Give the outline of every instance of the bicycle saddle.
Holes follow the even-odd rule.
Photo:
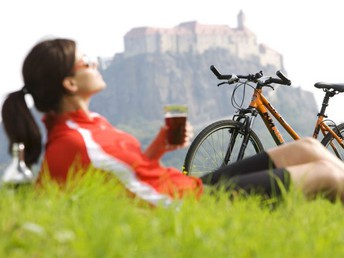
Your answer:
[[[344,83],[328,83],[322,82],[318,82],[313,85],[317,88],[328,89],[332,89],[339,92],[344,92]]]

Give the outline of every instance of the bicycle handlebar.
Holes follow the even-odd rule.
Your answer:
[[[226,79],[231,79],[232,77],[232,75],[221,75],[217,69],[216,69],[214,65],[212,65],[211,64],[210,69],[219,80]]]
[[[280,78],[267,77],[269,78],[264,78],[264,81],[259,79],[264,76],[261,70],[259,73],[254,74],[242,75],[230,75],[232,74],[225,75],[221,74],[215,67],[216,66],[212,65],[211,64],[210,69],[219,80],[228,80],[228,83],[232,83],[236,82],[240,79],[245,79],[256,83],[260,83],[261,85],[265,85],[269,84],[274,83],[285,85],[291,85],[291,82],[281,71],[277,70],[276,75]]]
[[[291,82],[279,69],[276,73],[277,76],[284,82],[285,82],[286,85],[291,85]]]

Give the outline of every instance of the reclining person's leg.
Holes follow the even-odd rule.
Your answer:
[[[334,162],[326,160],[320,160],[318,161],[290,167],[285,168],[288,170],[292,182],[295,187],[300,189],[306,196],[311,198],[315,196],[320,193],[325,194],[327,198],[334,199],[338,196],[344,203],[344,172],[343,168],[337,166]]]
[[[305,195],[310,197],[320,192],[326,192],[327,196],[332,198],[339,195],[344,202],[344,163],[328,151],[317,141],[311,138],[307,138],[280,146],[241,161],[234,163],[203,176],[201,179],[206,184],[214,185],[230,183],[230,187],[247,190],[253,190],[260,189],[265,193],[270,194],[276,187],[278,179],[287,189],[290,181],[303,191]]]
[[[258,154],[230,164],[227,166],[222,167],[210,173],[203,175],[201,178],[204,183],[213,185],[216,184],[221,180],[226,180],[235,176],[249,174],[253,172],[269,170],[270,169],[274,169],[275,167],[274,163],[266,152],[263,152]]]
[[[313,162],[321,160],[326,160],[330,161],[339,166],[344,168],[343,162],[331,153],[318,141],[312,138],[306,138],[296,141],[290,142],[268,150],[267,152],[273,161],[277,168],[287,167],[292,166]]]

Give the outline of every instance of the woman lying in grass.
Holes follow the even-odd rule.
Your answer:
[[[107,87],[97,69],[97,64],[89,60],[78,48],[74,41],[66,39],[54,39],[38,43],[29,53],[24,62],[22,72],[25,86],[20,90],[9,94],[3,105],[2,112],[4,125],[11,145],[15,142],[23,142],[26,148],[25,161],[29,166],[38,161],[42,143],[40,131],[25,103],[24,95],[28,93],[32,95],[36,108],[44,114],[43,120],[48,132],[44,158],[38,181],[48,172],[51,178],[63,184],[66,180],[68,173],[74,173],[90,166],[111,173],[134,195],[153,205],[170,203],[173,198],[181,198],[187,194],[194,194],[197,198],[202,194],[203,184],[224,186],[229,191],[241,189],[248,193],[257,192],[268,195],[280,194],[279,185],[283,185],[287,190],[291,183],[302,190],[306,196],[313,196],[320,192],[326,192],[329,198],[339,197],[344,202],[344,164],[313,139],[305,139],[278,147],[220,169],[198,178],[184,175],[175,168],[166,168],[160,164],[160,159],[165,153],[186,145],[189,132],[185,131],[185,143],[177,146],[168,145],[166,139],[167,128],[163,126],[147,150],[141,150],[139,142],[132,136],[115,128],[103,117],[89,110],[89,103],[92,96]]]

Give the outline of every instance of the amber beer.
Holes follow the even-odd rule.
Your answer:
[[[187,115],[187,107],[183,105],[168,105],[164,107],[165,117],[165,123],[168,128],[168,136],[167,134],[168,143],[172,145],[179,145],[184,143]]]

